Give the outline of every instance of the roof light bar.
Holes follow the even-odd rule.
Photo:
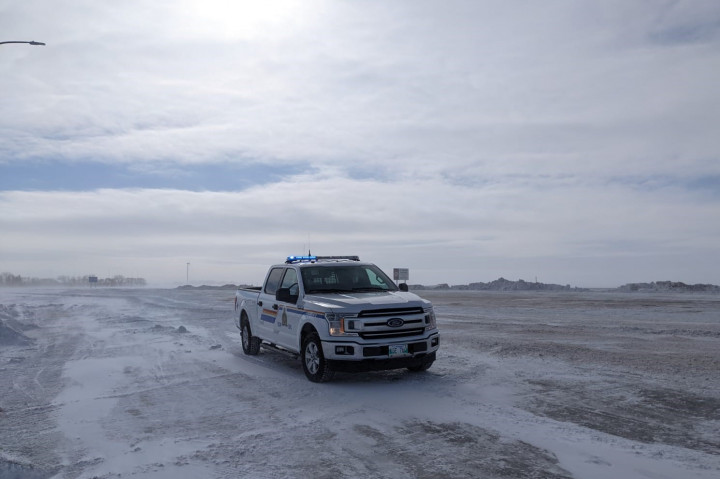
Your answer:
[[[286,260],[286,264],[298,263],[303,262],[313,262],[326,260],[329,261],[361,261],[358,255],[354,255],[352,256],[288,256]]]
[[[356,261],[360,261],[360,260],[359,256],[355,255],[351,256],[317,256],[316,258],[319,260],[343,260]]]
[[[288,256],[285,263],[289,264],[299,262],[307,262],[314,261],[318,260],[316,256]]]

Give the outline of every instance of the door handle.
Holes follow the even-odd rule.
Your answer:
[[[276,304],[274,304],[273,307],[274,310],[278,310],[278,305]]]
[[[258,306],[262,306],[263,304],[263,302],[261,301],[259,301],[257,302]]]

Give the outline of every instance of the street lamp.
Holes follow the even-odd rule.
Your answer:
[[[2,41],[0,44],[22,43],[32,45],[40,45],[45,46],[46,44],[42,42],[32,41]]]

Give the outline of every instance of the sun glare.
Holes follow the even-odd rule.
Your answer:
[[[204,0],[198,1],[194,0],[186,3],[186,13],[194,22],[192,29],[207,34],[217,35],[227,39],[248,39],[265,36],[281,36],[298,26],[302,22],[304,10],[308,9],[312,3],[299,0],[264,0],[260,1]]]

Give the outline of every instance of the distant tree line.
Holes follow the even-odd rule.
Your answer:
[[[55,279],[42,278],[24,277],[5,272],[0,274],[0,286],[91,286],[114,287],[131,287],[146,286],[146,280],[143,278],[131,278],[120,275],[116,275],[110,278],[101,278],[91,275],[82,276],[78,277],[74,276],[60,276]]]
[[[619,291],[628,292],[661,292],[665,291],[670,292],[705,292],[720,293],[720,286],[711,284],[687,284],[682,282],[666,281],[655,281],[657,282],[645,283],[629,283],[618,288]]]
[[[457,285],[440,284],[431,286],[417,285],[409,285],[410,290],[462,290],[485,291],[574,291],[576,292],[587,291],[587,289],[575,287],[568,285],[549,284],[534,282],[528,282],[521,279],[517,281],[508,280],[502,277],[498,279],[487,283],[481,282],[474,282],[469,284]]]
[[[534,282],[528,282],[521,279],[517,281],[511,281],[502,277],[489,283],[478,282],[462,285],[449,285],[444,283],[430,286],[422,285],[409,285],[410,290],[461,290],[484,291],[564,291],[583,292],[590,289],[574,287],[567,285],[549,284]],[[720,286],[711,284],[689,284],[673,281],[658,281],[649,283],[630,283],[607,291],[632,292],[703,292],[720,293]]]

